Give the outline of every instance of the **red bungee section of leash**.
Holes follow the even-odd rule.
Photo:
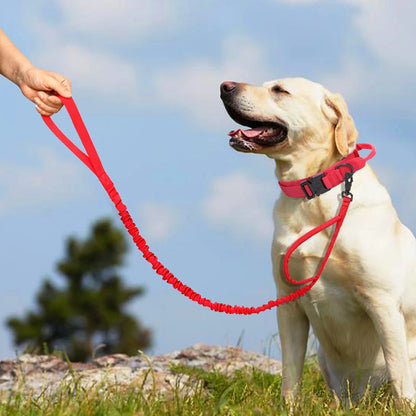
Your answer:
[[[143,257],[151,264],[156,273],[177,290],[190,299],[205,307],[217,312],[223,312],[230,314],[248,315],[261,312],[294,300],[304,295],[314,286],[321,274],[330,255],[343,222],[348,210],[351,198],[347,196],[343,196],[343,201],[338,215],[325,223],[312,230],[297,240],[289,249],[284,258],[284,272],[288,281],[296,285],[305,285],[289,295],[276,299],[257,307],[235,306],[216,302],[206,299],[176,278],[158,259],[154,253],[150,251],[145,239],[141,236],[137,227],[133,221],[113,183],[105,171],[80,114],[72,98],[59,97],[65,106],[77,132],[84,146],[86,153],[82,151],[63,134],[49,116],[42,116],[43,120],[54,134],[96,175],[113,202],[123,223],[138,249],[143,253]],[[293,280],[290,276],[288,267],[290,255],[305,241],[326,228],[336,224],[331,241],[317,273],[314,277],[299,281]]]

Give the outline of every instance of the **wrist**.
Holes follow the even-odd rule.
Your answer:
[[[28,61],[21,64],[15,68],[10,78],[10,80],[18,86],[21,87],[24,82],[25,74],[30,70],[34,68],[36,68]]]
[[[24,75],[33,65],[31,63],[18,48],[17,48],[0,28],[0,74],[4,76],[8,79],[16,84],[20,87],[22,83]]]

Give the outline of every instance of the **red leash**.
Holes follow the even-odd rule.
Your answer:
[[[99,179],[117,209],[122,221],[132,238],[138,249],[143,253],[143,257],[152,265],[157,274],[161,275],[165,281],[190,299],[217,312],[224,312],[230,314],[242,314],[247,315],[261,312],[294,300],[302,296],[312,288],[319,278],[330,255],[352,199],[350,192],[353,169],[345,173],[346,190],[343,194],[343,202],[337,216],[312,230],[297,240],[289,249],[284,258],[284,272],[288,281],[297,285],[309,283],[291,294],[275,300],[271,300],[267,303],[257,307],[233,306],[227,304],[212,302],[194,291],[179,280],[166,268],[150,250],[145,240],[141,235],[121,199],[111,180],[105,171],[78,110],[72,98],[59,96],[66,108],[77,132],[84,146],[86,153],[82,151],[65,136],[49,116],[42,116],[43,120],[51,130]],[[294,280],[290,277],[288,266],[290,256],[296,248],[309,238],[336,223],[336,227],[328,248],[317,273],[314,277],[299,281]],[[302,181],[316,183],[309,178]],[[307,187],[314,193],[312,185]],[[309,192],[305,195],[310,197]]]

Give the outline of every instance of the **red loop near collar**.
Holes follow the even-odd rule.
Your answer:
[[[306,294],[317,282],[329,257],[351,201],[348,197],[344,196],[340,211],[337,216],[312,230],[297,240],[289,249],[284,258],[284,273],[289,282],[296,285],[305,285],[289,295],[276,299],[257,307],[235,306],[211,301],[203,297],[181,282],[160,262],[155,254],[151,252],[145,240],[140,234],[120,196],[115,188],[113,183],[105,171],[91,139],[73,99],[59,96],[66,108],[85,149],[86,153],[82,151],[65,136],[49,116],[42,116],[43,120],[51,130],[97,177],[113,202],[123,223],[137,247],[142,253],[144,258],[151,264],[153,268],[164,280],[190,299],[205,307],[209,308],[214,311],[230,314],[239,314],[248,315],[261,312],[294,300]],[[305,241],[326,228],[336,224],[331,241],[317,273],[314,277],[299,281],[293,280],[289,273],[289,259],[294,250]],[[372,145],[360,145],[364,148]]]

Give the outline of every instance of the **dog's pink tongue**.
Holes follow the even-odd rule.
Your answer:
[[[239,129],[232,131],[229,134],[229,136],[233,136],[241,132],[245,137],[250,138],[256,137],[260,135],[265,129],[264,127],[256,127],[258,128],[249,129],[245,130]]]

